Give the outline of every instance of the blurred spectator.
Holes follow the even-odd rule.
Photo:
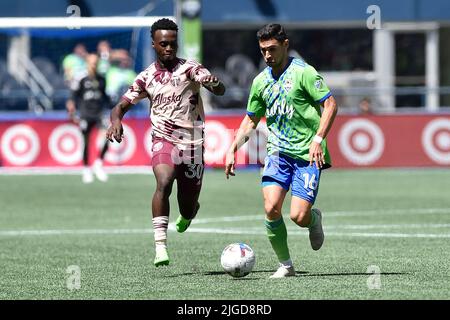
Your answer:
[[[132,85],[137,75],[135,71],[131,67],[131,59],[127,51],[123,49],[118,49],[112,51],[110,58],[110,67],[106,74],[106,93],[110,96],[112,100],[115,104],[129,86]]]
[[[363,115],[367,115],[372,114],[372,111],[371,102],[370,98],[366,97],[365,97],[360,101],[359,106],[359,113]]]
[[[111,52],[112,50],[109,42],[105,40],[103,40],[98,43],[97,48],[97,53],[99,57],[97,72],[103,76],[106,76],[106,74],[110,66],[110,60]]]
[[[102,167],[104,157],[108,148],[108,142],[106,139],[101,151],[98,156],[93,165],[92,171],[89,167],[89,161],[88,157],[89,149],[90,135],[95,126],[100,129],[105,129],[105,121],[103,121],[103,108],[107,105],[111,108],[111,102],[105,91],[106,86],[106,82],[104,77],[97,73],[98,57],[96,54],[89,54],[86,59],[88,70],[88,75],[79,80],[78,87],[72,90],[72,98],[67,101],[66,107],[70,117],[75,123],[78,123],[84,140],[83,161],[84,166],[82,179],[83,183],[92,183],[94,178],[93,173],[101,181],[105,182],[108,178]],[[79,114],[79,120],[75,115],[77,110]]]
[[[62,63],[64,71],[64,78],[67,86],[71,89],[77,87],[78,83],[87,73],[87,67],[85,59],[87,57],[88,53],[83,43],[79,43],[75,45],[72,53],[68,55],[64,58]]]

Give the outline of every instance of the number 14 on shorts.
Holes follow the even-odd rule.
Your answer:
[[[309,189],[315,190],[317,186],[316,174],[312,174],[311,177],[309,173],[303,173],[302,175],[304,178],[304,188],[306,189],[310,188]]]
[[[304,184],[303,186],[305,190],[307,195],[310,197],[315,198],[315,191],[317,187],[318,183],[318,179],[316,179],[316,174],[303,173],[302,176],[303,176]]]

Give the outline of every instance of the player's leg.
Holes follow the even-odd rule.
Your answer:
[[[167,231],[169,219],[170,207],[169,199],[176,174],[176,169],[173,163],[170,153],[174,146],[163,140],[157,140],[153,145],[152,167],[156,180],[156,188],[152,200],[152,210],[155,246],[155,258],[154,262],[155,266],[165,265],[169,265],[169,259],[167,251]]]
[[[157,186],[152,199],[152,212],[153,220],[152,218],[154,232],[155,248],[155,257],[154,264],[157,266],[169,264],[169,259],[167,251],[167,231],[169,219],[170,207],[169,199],[175,177],[175,168],[166,164],[159,164],[155,167],[153,167],[154,174],[156,179]]]
[[[200,205],[198,201],[201,189],[204,169],[204,163],[198,164],[183,164],[179,166],[177,176],[177,187],[178,189],[177,196],[180,213],[180,215],[176,221],[176,228],[178,232],[182,233],[190,226],[191,222],[195,217],[200,207]]]
[[[322,215],[320,210],[316,208],[312,208],[318,193],[320,177],[320,171],[315,165],[311,166],[306,162],[298,162],[292,184],[292,196],[290,216],[291,220],[301,227],[309,229],[309,235],[311,246],[314,250],[319,250],[323,244],[324,240],[324,235],[322,225]]]
[[[271,185],[267,184],[263,187],[264,205],[266,215],[265,222],[267,236],[276,255],[280,264],[279,268],[277,270],[270,278],[281,278],[295,275],[295,273],[289,251],[287,240],[287,230],[282,215],[282,210],[283,202],[287,193],[287,190],[276,184]]]
[[[84,146],[83,147],[83,158],[82,158],[84,169],[83,167],[82,177],[82,181],[87,184],[92,183],[94,179],[93,174],[89,166],[89,150],[90,142],[89,144],[90,138],[90,134],[95,124],[85,119],[81,119],[79,125],[82,134]]]
[[[94,162],[93,166],[93,170],[95,175],[99,181],[105,182],[108,180],[108,176],[104,170],[103,167],[103,160],[107,151],[109,147],[109,143],[107,139],[104,139],[104,143],[100,152],[97,159]],[[104,129],[105,131],[105,126],[101,118],[97,122],[97,126],[99,130],[99,135],[103,137],[105,136]]]
[[[294,276],[295,273],[289,251],[287,240],[287,230],[282,215],[282,206],[290,184],[290,172],[289,165],[284,158],[272,155],[267,157],[262,180],[265,214],[266,215],[265,222],[266,230],[268,238],[274,251],[277,256],[280,266],[276,272],[270,278],[280,278],[288,276]]]

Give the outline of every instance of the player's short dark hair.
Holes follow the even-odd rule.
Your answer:
[[[281,42],[289,38],[288,37],[286,33],[286,32],[283,27],[279,24],[275,24],[271,23],[273,24],[268,24],[266,25],[257,32],[257,37],[258,41],[263,41],[273,39],[275,39]]]
[[[162,18],[153,23],[153,24],[151,27],[151,36],[153,40],[156,31],[159,30],[172,30],[178,32],[178,27],[176,23],[171,20],[166,18]]]

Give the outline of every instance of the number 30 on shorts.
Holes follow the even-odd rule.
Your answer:
[[[187,171],[185,171],[185,176],[190,179],[195,179],[193,178],[200,179],[201,179],[203,173],[204,167],[204,165],[202,164],[188,164],[187,167]]]

